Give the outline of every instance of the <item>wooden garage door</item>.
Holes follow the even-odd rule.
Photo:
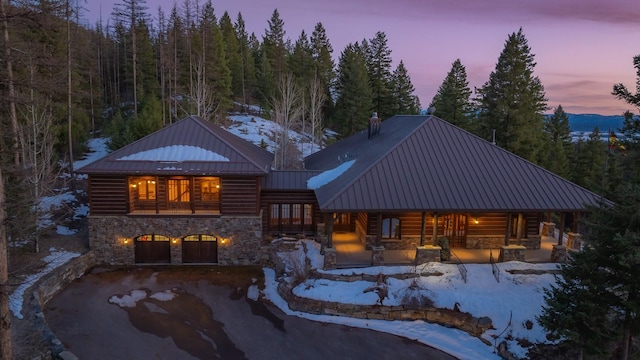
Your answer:
[[[171,263],[170,246],[170,238],[166,236],[154,234],[147,234],[136,237],[134,242],[135,244],[135,263]]]
[[[182,258],[183,263],[217,263],[218,259],[217,252],[217,238],[213,236],[202,234],[192,235],[187,236],[182,239]]]

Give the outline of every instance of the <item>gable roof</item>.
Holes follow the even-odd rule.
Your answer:
[[[369,211],[434,211],[441,212],[478,211],[583,211],[586,204],[598,204],[600,196],[478,137],[434,116],[399,115],[382,122],[380,133],[368,139],[366,131],[354,135],[305,158],[305,168],[316,170],[331,170],[346,161],[355,161],[346,171],[315,191],[321,210],[342,212]]]
[[[271,153],[237,136],[210,122],[195,116],[189,116],[115,151],[105,157],[78,169],[76,172],[90,174],[131,174],[164,175],[265,175],[269,172],[273,157]]]

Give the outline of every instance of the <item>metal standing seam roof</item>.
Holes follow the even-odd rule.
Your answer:
[[[266,177],[262,178],[261,187],[263,190],[294,191],[312,191],[307,188],[307,181],[312,177],[322,172],[320,171],[296,170],[276,170],[270,172]]]
[[[269,172],[273,157],[273,154],[235,135],[212,123],[195,116],[189,116],[132,143],[104,157],[77,170],[78,173],[97,174],[136,174],[159,175],[265,175]],[[212,161],[200,160],[178,161],[118,160],[126,156],[172,145],[184,145],[202,148],[226,157],[230,161]]]
[[[334,168],[344,161],[355,160],[351,168],[329,183],[315,190],[321,210],[345,212],[366,211],[436,211],[440,212],[525,211],[584,211],[586,204],[597,204],[602,198],[598,195],[451,124],[434,116],[421,116],[399,115],[382,122],[380,134],[368,139],[366,131],[356,134],[305,158],[306,169],[325,170]]]

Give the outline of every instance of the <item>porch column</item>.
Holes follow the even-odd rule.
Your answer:
[[[563,245],[563,238],[565,226],[566,218],[566,213],[562,212],[560,216],[560,224],[558,230],[559,234],[558,241],[557,245]]]
[[[159,184],[159,178],[157,175],[155,178],[156,183],[155,184],[155,210],[156,214],[159,214],[159,198],[158,194]],[[165,191],[166,193],[166,190]]]
[[[425,221],[426,213],[424,212],[422,212],[421,217],[421,229],[420,242],[420,246],[422,246],[424,245],[425,235]]]
[[[382,213],[377,213],[377,217],[376,236],[376,242],[375,240],[376,246],[381,246],[381,242],[382,224]]]
[[[194,197],[195,191],[195,178],[196,177],[192,176],[189,178],[190,196],[189,194],[190,202],[190,209],[193,215],[194,213],[195,215],[195,195]]]
[[[509,242],[511,234],[512,229],[511,227],[512,215],[511,213],[507,213],[506,216],[506,227],[505,240],[504,245],[507,246],[509,245]]]
[[[438,244],[437,234],[438,232],[438,213],[436,212],[434,212],[433,217],[433,228],[432,245],[437,246]]]
[[[332,248],[332,242],[333,224],[334,222],[333,213],[327,213],[324,215],[325,221],[325,231],[327,238],[327,246],[328,248]]]
[[[518,213],[516,233],[516,244],[519,245],[521,244],[522,235],[524,226],[524,217],[522,213]]]

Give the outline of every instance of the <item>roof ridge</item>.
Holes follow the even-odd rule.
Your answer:
[[[429,122],[435,117],[430,114],[423,122],[423,123],[416,127],[406,135],[400,139],[384,153],[379,157],[377,161],[373,161],[370,165],[362,170],[358,176],[354,177],[339,191],[333,194],[334,195],[322,203],[320,207],[323,207],[334,200],[346,191],[350,186],[361,178],[372,168],[380,162],[380,160],[384,158],[388,155],[394,150],[408,138],[412,135],[420,128]],[[400,116],[419,117],[424,115],[396,115],[384,121],[386,121]]]

